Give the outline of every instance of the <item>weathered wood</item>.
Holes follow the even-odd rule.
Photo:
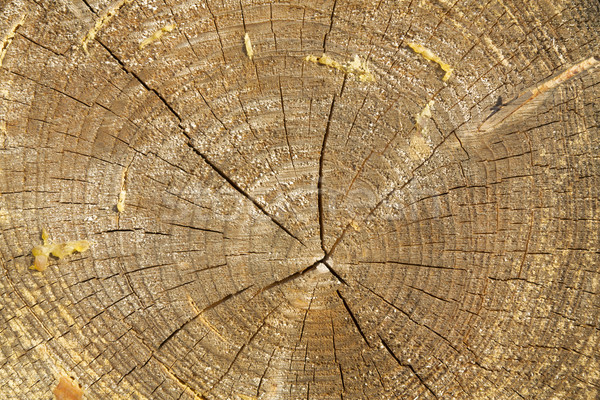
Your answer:
[[[256,1],[0,0],[0,399],[80,398],[79,384],[85,399],[592,399],[600,397],[600,3],[596,1],[322,1],[283,3]],[[88,251],[52,258],[44,272],[30,270],[43,228],[55,243],[92,242]]]

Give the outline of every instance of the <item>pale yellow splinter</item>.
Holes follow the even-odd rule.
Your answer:
[[[254,51],[252,45],[251,40],[248,34],[249,33],[245,33],[244,39],[245,49],[246,53],[250,60],[252,60],[254,55]]]
[[[21,16],[18,22],[15,23],[9,30],[4,38],[0,44],[0,68],[2,65],[2,63],[5,56],[8,48],[12,42],[16,34],[17,29],[22,26],[25,20],[26,15],[25,14]]]
[[[60,259],[75,252],[79,252],[81,253],[89,249],[90,245],[90,242],[86,240],[72,241],[61,243],[50,243],[48,239],[48,232],[43,228],[41,236],[44,244],[36,246],[32,249],[32,254],[35,258],[34,263],[30,268],[39,271],[44,271],[47,267],[49,263],[48,257],[52,255]]]
[[[408,46],[414,51],[419,54],[427,60],[432,61],[438,64],[445,73],[442,79],[443,81],[447,81],[450,77],[454,69],[448,64],[442,61],[441,58],[436,55],[429,49],[419,44],[412,43],[408,43]]]
[[[156,41],[160,40],[164,35],[171,32],[176,28],[176,24],[168,24],[163,27],[155,32],[149,37],[144,40],[140,43],[139,48],[140,50]]]
[[[366,61],[361,59],[358,55],[355,55],[352,61],[342,64],[325,54],[320,57],[310,55],[306,56],[305,60],[313,63],[327,66],[338,70],[346,74],[353,74],[362,82],[375,82],[375,77],[370,71]]]
[[[83,49],[86,55],[89,55],[87,44],[95,39],[96,35],[104,26],[108,25],[111,20],[119,11],[123,7],[128,3],[132,2],[134,0],[120,0],[112,6],[108,8],[106,12],[100,17],[96,20],[94,25],[87,33],[84,37],[81,42]]]

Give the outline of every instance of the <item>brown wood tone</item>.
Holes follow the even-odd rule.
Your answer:
[[[600,399],[600,2],[596,0],[326,0],[278,2],[259,0],[0,0],[0,399],[80,398],[104,399]]]

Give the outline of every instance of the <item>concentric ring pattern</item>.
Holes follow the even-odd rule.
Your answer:
[[[0,294],[0,393],[2,398],[50,398],[61,376],[80,384],[86,399],[590,399],[599,396],[600,378],[600,202],[600,134],[600,4],[596,1],[312,1],[308,2],[131,0],[109,1],[8,1],[0,6]],[[92,249],[51,261],[45,272],[31,271],[31,248],[39,244],[43,228],[55,242],[87,239]]]

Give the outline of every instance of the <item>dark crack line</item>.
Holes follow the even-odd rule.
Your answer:
[[[233,359],[229,365],[227,369],[223,374],[211,388],[211,390],[220,383],[223,379],[231,370],[239,357],[246,347],[251,344],[254,339],[262,329],[266,323],[266,318],[252,335],[247,342],[243,343],[242,345],[236,353]]]
[[[245,33],[247,31],[245,17],[244,12],[243,5],[241,0],[239,0],[239,3],[241,15],[243,27]]]
[[[225,52],[224,50],[225,48],[216,20],[217,19],[210,6],[209,2],[205,2],[204,4],[205,4],[208,10],[211,15],[211,17],[215,31],[219,40],[220,46],[224,64],[226,61]]]
[[[203,159],[205,163],[209,166],[219,175],[234,189],[255,205],[254,206],[258,209],[276,225],[292,238],[299,242],[302,246],[306,247],[306,245],[295,235],[289,230],[260,204],[256,199],[251,196],[234,181],[222,170],[215,164],[204,154],[191,143],[192,138],[184,132],[184,135],[189,139],[186,143],[193,151]]]
[[[317,186],[318,206],[318,214],[320,234],[321,247],[325,254],[329,254],[325,247],[324,236],[324,220],[323,197],[323,178],[324,156],[328,137],[330,132],[330,128],[332,120],[332,115],[334,106],[335,106],[336,97],[334,94],[332,101],[328,118],[325,133],[323,137],[322,146],[319,161],[319,174]]]
[[[199,87],[194,86],[195,91],[202,100],[212,115],[214,119],[218,122],[225,131],[229,132],[229,129],[223,121],[216,113],[213,107],[212,106],[205,97],[203,93],[197,88]],[[208,78],[211,80],[217,79],[211,75],[207,73]],[[184,128],[180,126],[181,130],[185,130]],[[223,76],[222,72],[220,76]]]
[[[269,19],[270,23],[270,29],[271,33],[273,36],[274,48],[275,46],[275,52],[279,52],[277,40],[277,36],[275,33],[273,26],[273,19],[274,21],[273,12],[273,6],[272,8],[273,3],[269,1],[270,13]]]
[[[267,365],[260,379],[257,387],[256,398],[260,398],[260,390],[265,377],[267,372],[271,366],[271,362],[274,356],[275,351],[276,351],[279,346],[280,345],[276,346],[275,346],[271,354],[267,363]]]
[[[414,319],[404,310],[398,307],[384,297],[363,284],[359,283],[357,284],[365,289],[374,296],[378,298],[386,304],[399,312],[403,315],[410,321],[416,325],[424,328],[438,337],[442,340],[451,348],[458,354],[462,353],[445,337],[427,325],[419,322]]]
[[[92,105],[84,102],[69,94],[58,89],[37,81],[27,76],[13,70],[10,70],[9,72],[24,79],[26,79],[40,86],[53,91],[70,99],[88,108],[92,107]],[[41,120],[41,122],[51,124],[51,122]],[[32,119],[34,118],[29,118]]]
[[[369,348],[371,346],[364,333],[357,320],[355,316],[344,297],[342,296],[339,290],[335,290],[338,296],[341,300],[344,306],[351,318],[355,326]]]
[[[420,292],[438,300],[441,301],[448,303],[452,302],[451,301],[438,296],[432,294],[428,292],[423,289],[419,288],[415,286],[408,285],[404,285],[409,288]]]
[[[257,295],[264,292],[269,290],[277,286],[279,286],[297,278],[314,269],[321,263],[325,260],[323,259],[317,261],[309,266],[286,277],[282,279],[276,281],[264,287],[258,291]]]
[[[436,394],[429,386],[421,376],[417,372],[411,364],[407,363],[403,363],[396,355],[382,337],[378,334],[380,340],[384,347],[396,362],[402,367],[410,369],[412,373],[429,392],[437,399],[438,397]]]
[[[533,230],[534,220],[535,215],[534,214],[534,210],[531,210],[530,216],[530,220],[528,232],[528,235],[525,242],[525,248],[519,265],[519,269],[517,277],[521,280],[522,271],[527,257]]]
[[[146,90],[155,94],[169,111],[178,119],[180,129],[183,134],[188,140],[187,145],[198,155],[202,158],[204,162],[214,170],[219,175],[229,183],[229,185],[249,200],[266,216],[281,229],[305,247],[306,245],[270,213],[255,199],[245,191],[222,170],[215,165],[210,159],[192,144],[192,139],[181,126],[183,119],[179,114],[164,97],[161,93],[147,85],[135,72],[129,70],[126,66],[105,44],[98,40],[98,42],[117,62],[121,66],[122,70],[135,78]],[[211,111],[213,109],[205,102]],[[216,115],[215,118],[220,122]]]
[[[424,268],[438,269],[443,270],[460,271],[467,272],[466,268],[439,266],[419,263],[414,263],[398,261],[391,260],[377,261],[366,261],[362,260],[358,263],[367,264],[386,264],[388,263],[397,265]]]
[[[328,269],[331,274],[335,277],[342,283],[347,286],[349,286],[345,279],[341,277],[341,275],[329,264],[327,256],[322,262]]]
[[[172,222],[164,222],[167,224],[173,226],[195,230],[196,230],[209,233],[215,233],[223,235],[224,233],[225,232],[221,231],[210,229],[193,226],[192,225],[180,224]]]
[[[377,364],[375,363],[371,360],[370,364],[374,367],[376,372],[378,376],[379,382],[381,386],[384,390],[387,389],[387,388],[384,382],[381,374],[378,368],[377,369]],[[364,359],[364,354],[361,354],[361,358],[362,357],[364,362],[368,365],[368,364],[365,358]]]
[[[214,308],[227,301],[233,298],[238,296],[254,285],[250,285],[234,293],[229,294],[217,301],[207,306],[194,316],[186,321],[181,326],[177,328],[166,338],[159,344],[157,350],[159,350],[174,337],[178,333],[191,323],[198,319],[202,314],[209,310]]]
[[[334,352],[334,360],[336,363],[340,363],[339,362],[337,355],[337,349],[335,339],[335,330],[333,317],[331,313],[329,313],[330,320],[332,333],[332,344]]]
[[[237,352],[227,369],[216,382],[212,385],[211,390],[219,384],[223,379],[231,370],[239,357],[245,348],[250,345],[266,324],[269,317],[281,306],[282,302],[281,302],[273,308],[262,320],[260,325],[257,329],[246,342],[244,342]]]
[[[346,72],[343,77],[342,84],[340,90],[339,95],[341,98],[344,94],[344,92],[346,85],[348,77],[348,75]]]
[[[82,1],[88,8],[93,14],[97,16],[98,15],[97,11],[94,10],[88,2],[87,0],[82,0]]]
[[[147,91],[152,93],[156,95],[161,101],[166,108],[177,118],[179,123],[181,123],[183,119],[175,109],[171,105],[162,94],[155,89],[147,85],[145,81],[140,78],[134,71],[127,68],[124,62],[106,45],[103,42],[96,38],[96,40],[111,56],[121,67],[124,72],[134,77],[138,83],[144,87]]]
[[[342,384],[342,392],[346,391],[344,376],[341,364],[340,363],[337,354],[337,348],[335,338],[335,329],[333,317],[330,312],[330,319],[332,334],[332,343],[334,354],[334,360],[338,367],[340,375],[340,379]]]
[[[344,376],[341,364],[339,362],[337,363],[340,375],[340,379],[342,384],[342,392],[344,392],[346,391],[345,382]]]
[[[375,153],[372,149],[370,152],[360,165],[356,173],[350,183],[342,198],[342,202],[343,201],[347,198],[350,191],[358,178],[362,173],[370,159]]]
[[[366,101],[370,92],[368,92],[364,97],[361,105],[358,110],[354,116],[352,123],[348,131],[348,136],[347,134],[346,140],[344,144],[344,148],[347,146],[350,139],[351,138],[353,129],[355,128],[358,117],[366,104]]]
[[[18,31],[18,30],[14,32],[30,42],[47,51],[52,53],[57,56],[65,58],[65,53],[59,53],[49,47],[45,46],[26,35]]]
[[[323,51],[326,52],[326,45],[327,39],[330,34],[332,30],[334,19],[335,12],[337,4],[337,0],[334,0],[334,2],[331,13],[330,18],[330,24],[328,32],[325,34],[323,42]]]
[[[283,92],[281,84],[281,77],[278,77],[280,97],[282,111],[283,119],[283,124],[285,135],[286,141],[288,148],[289,156],[295,175],[297,176],[296,168],[295,166],[292,149],[289,139],[289,134],[287,125],[287,121],[284,103]]]
[[[300,336],[298,340],[294,349],[294,353],[298,345],[301,342],[303,337],[306,324],[306,319],[310,310],[315,296],[313,295],[315,294],[318,283],[317,283],[313,289],[312,295],[307,308],[304,314]]]

